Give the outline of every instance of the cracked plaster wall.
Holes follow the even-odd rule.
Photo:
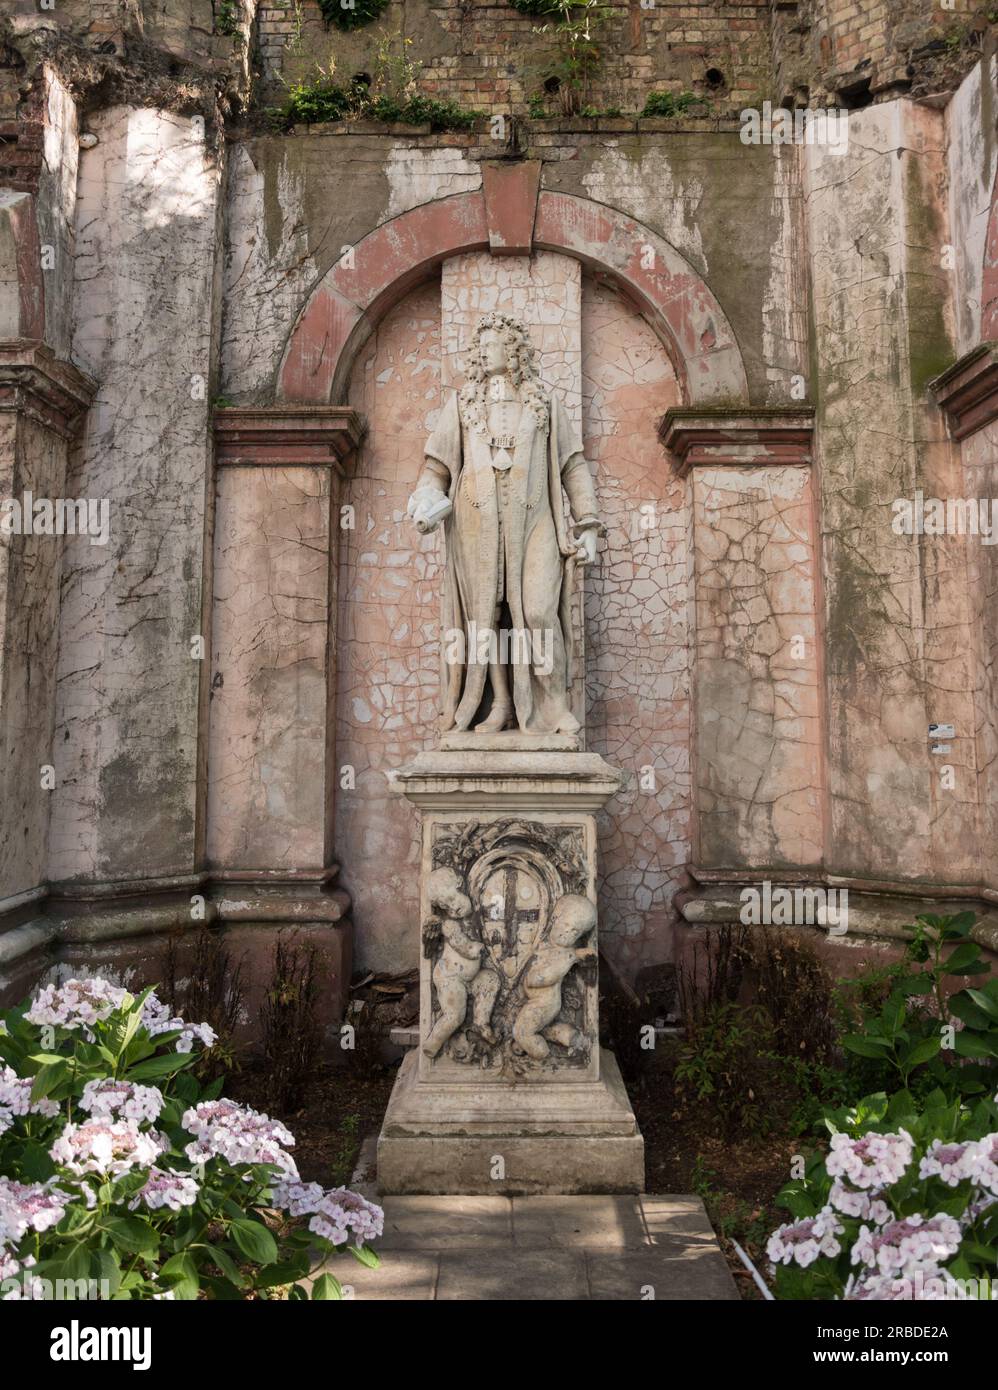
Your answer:
[[[53,796],[48,874],[52,880],[145,877],[193,869],[197,855],[200,662],[191,657],[191,638],[201,633],[213,289],[218,167],[185,116],[119,107],[103,111],[91,121],[100,143],[81,156],[77,210],[74,360],[100,383],[66,484],[70,494],[111,501],[111,540],[106,547],[91,546],[87,537],[67,538],[62,584],[55,758],[57,786]]]
[[[975,631],[968,590],[965,539],[894,535],[892,503],[921,487],[927,496],[962,496],[964,484],[957,451],[948,443],[941,415],[928,401],[927,382],[955,359],[950,276],[941,266],[940,247],[949,240],[944,123],[940,112],[904,101],[852,112],[848,153],[839,157],[824,147],[808,146],[806,180],[815,335],[818,468],[824,570],[826,578],[825,630],[829,806],[828,868],[839,875],[975,884],[981,877],[979,799],[974,750]],[[929,722],[955,723],[955,789],[945,789],[927,736]]]

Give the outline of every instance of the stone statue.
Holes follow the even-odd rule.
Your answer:
[[[422,533],[445,524],[447,558],[443,609],[443,731],[499,732],[513,725],[522,731],[575,734],[580,726],[568,707],[573,643],[571,616],[576,566],[594,561],[598,536],[604,529],[598,517],[595,487],[577,432],[557,395],[545,393],[534,366],[534,348],[524,326],[495,312],[481,319],[473,338],[465,385],[447,401],[425,449],[426,459],[407,512]],[[566,520],[562,491],[570,503],[572,522]]]
[[[526,1000],[518,1012],[513,1029],[513,1038],[517,1048],[535,1061],[543,1061],[549,1054],[549,1042],[559,1043],[571,1053],[587,1045],[584,1034],[570,1023],[558,1019],[562,1009],[562,984],[569,971],[582,962],[595,961],[597,954],[595,945],[577,947],[576,942],[594,930],[597,920],[596,908],[588,899],[579,895],[564,895],[557,903],[552,913],[547,939],[539,945],[523,979],[523,990]]]
[[[491,966],[482,964],[483,942],[468,934],[467,925],[472,915],[472,902],[463,889],[461,877],[452,868],[442,867],[429,874],[427,889],[430,905],[440,916],[431,918],[424,928],[424,948],[429,954],[442,945],[431,976],[439,1012],[423,1043],[423,1051],[431,1058],[437,1055],[455,1032],[464,1025],[469,995],[472,999],[474,1029],[485,1043],[494,1044],[497,1039],[490,1025],[491,1014],[500,985],[499,976]]]

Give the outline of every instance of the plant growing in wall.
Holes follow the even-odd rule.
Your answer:
[[[539,70],[546,86],[557,91],[563,114],[571,116],[591,108],[589,100],[592,83],[602,67],[603,52],[599,37],[612,17],[614,11],[601,0],[535,0],[545,7],[534,12],[550,16],[548,22],[536,29],[535,33],[553,36],[554,50],[551,60]],[[517,8],[536,1],[521,0]]]
[[[381,15],[389,5],[390,0],[318,0],[320,11],[328,24],[335,24],[339,29],[348,30],[359,28],[371,23]]]

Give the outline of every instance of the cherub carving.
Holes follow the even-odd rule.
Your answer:
[[[547,938],[539,945],[522,981],[526,1002],[520,1009],[512,1029],[515,1046],[533,1060],[542,1061],[549,1055],[548,1041],[558,1043],[573,1053],[586,1044],[585,1034],[568,1021],[556,1022],[562,1007],[562,983],[569,972],[575,965],[596,959],[596,946],[576,947],[575,943],[596,927],[597,909],[586,897],[570,894],[560,898],[553,909]]]
[[[472,902],[463,889],[463,881],[456,871],[442,866],[431,873],[427,881],[428,898],[435,913],[424,926],[423,941],[425,951],[430,956],[443,941],[442,949],[433,967],[432,978],[439,1014],[423,1043],[423,1052],[434,1059],[452,1036],[464,1023],[470,993],[472,999],[473,1017],[472,1029],[487,1044],[494,1045],[498,1040],[491,1027],[491,1015],[500,986],[499,975],[489,964],[482,965],[483,942],[468,933],[467,924],[472,915]]]

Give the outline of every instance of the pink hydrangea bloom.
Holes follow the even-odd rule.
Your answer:
[[[58,1224],[71,1200],[71,1195],[55,1185],[53,1180],[44,1183],[22,1184],[13,1179],[0,1176],[0,1243],[18,1244],[29,1229],[41,1234]]]
[[[851,1262],[864,1264],[885,1274],[903,1271],[909,1266],[936,1264],[954,1255],[960,1247],[962,1233],[958,1220],[946,1214],[938,1214],[928,1219],[918,1214],[894,1221],[873,1232],[863,1224],[851,1252]]]
[[[770,1236],[767,1246],[767,1256],[773,1264],[789,1264],[794,1261],[804,1269],[821,1256],[834,1257],[840,1253],[841,1247],[837,1238],[845,1229],[830,1207],[826,1207],[815,1216],[782,1225]]]
[[[294,1138],[283,1125],[252,1109],[225,1098],[203,1102],[185,1112],[182,1120],[183,1128],[196,1137],[184,1150],[191,1162],[203,1162],[215,1157],[222,1157],[232,1164],[275,1164],[295,1180],[299,1176],[293,1158],[285,1150],[295,1144]]]
[[[102,1118],[96,1118],[83,1124],[68,1124],[49,1152],[53,1161],[78,1176],[91,1173],[103,1176],[119,1177],[137,1167],[150,1167],[168,1144],[159,1134],[141,1131],[134,1121],[112,1121]]]
[[[88,1112],[95,1118],[107,1118],[116,1116],[139,1123],[143,1121],[155,1122],[162,1110],[164,1101],[162,1093],[156,1087],[148,1087],[109,1077],[86,1082],[79,1104],[80,1109]]]
[[[840,1132],[832,1137],[826,1168],[829,1176],[845,1178],[855,1187],[865,1189],[877,1189],[891,1185],[902,1177],[913,1157],[913,1141],[910,1134],[903,1129],[896,1133],[881,1134],[869,1133],[856,1140]]]

